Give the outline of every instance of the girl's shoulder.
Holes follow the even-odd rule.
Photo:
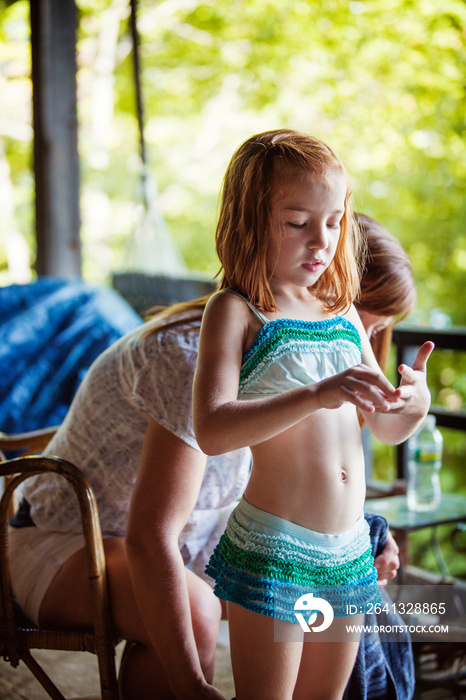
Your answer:
[[[221,343],[223,347],[234,347],[241,346],[243,354],[253,341],[260,329],[265,324],[257,316],[258,312],[252,313],[253,308],[245,297],[229,289],[218,290],[210,299],[205,310],[202,327],[202,336],[207,339],[207,344]]]
[[[345,311],[340,313],[339,316],[346,319],[354,325],[360,333],[364,333],[364,328],[361,321],[360,317],[354,305],[352,303],[349,308]]]
[[[229,288],[225,288],[214,293],[210,298],[207,304],[206,309],[210,315],[215,314],[233,314],[235,317],[245,315],[247,314],[249,303],[247,299],[240,294]]]

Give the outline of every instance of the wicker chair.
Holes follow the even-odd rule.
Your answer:
[[[108,599],[105,559],[96,501],[88,481],[79,469],[71,463],[56,457],[35,455],[19,457],[0,462],[0,477],[6,477],[5,489],[0,502],[0,562],[1,566],[0,597],[0,655],[15,668],[22,659],[50,697],[56,700],[66,700],[51,679],[30,653],[30,649],[43,649],[77,651],[88,651],[97,655],[102,700],[118,700],[118,687],[115,664],[115,647],[118,641],[114,633]],[[91,587],[94,623],[93,630],[83,632],[37,629],[32,622],[26,620],[13,597],[11,587],[8,551],[8,518],[9,504],[17,486],[30,476],[45,472],[50,472],[60,475],[71,483],[79,501],[87,558],[88,575]],[[19,447],[19,439],[27,442],[27,438],[13,438],[7,437],[0,441],[0,447]],[[36,435],[34,439],[36,450],[41,436]]]
[[[9,434],[0,432],[0,462],[4,462],[8,459],[4,452],[13,452],[15,457],[19,455],[24,456],[41,453],[47,446],[53,436],[56,432],[59,426],[53,426],[48,428],[16,434]],[[13,516],[17,509],[17,500],[16,493],[13,493],[9,502],[7,516],[9,520]],[[4,491],[13,478],[13,475],[4,476]]]

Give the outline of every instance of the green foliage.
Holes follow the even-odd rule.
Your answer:
[[[189,162],[201,158],[210,177],[201,195],[208,198],[208,209],[212,211],[222,174],[234,146],[255,130],[288,125],[313,132],[332,143],[344,157],[354,176],[356,205],[382,220],[402,241],[413,258],[421,308],[427,320],[429,312],[439,306],[457,324],[465,323],[465,308],[456,294],[466,267],[460,234],[466,219],[465,199],[464,82],[465,57],[463,28],[466,19],[464,2],[448,2],[440,9],[428,0],[415,4],[404,1],[361,3],[257,2],[189,3],[170,12],[170,3],[161,4],[166,14],[148,2],[141,2],[140,9],[146,107],[150,129],[151,156],[163,182],[163,171],[168,172],[168,182],[178,182],[198,224],[193,250],[202,238],[210,257],[202,269],[213,269],[212,229],[202,225],[201,206],[192,195],[199,190],[198,178],[189,178]],[[166,212],[176,236],[186,240],[181,232],[190,218]],[[214,174],[207,161],[212,158],[219,164]],[[201,140],[203,148],[198,154],[195,147]],[[124,80],[123,63],[119,80]]]
[[[370,3],[333,0],[325,3],[248,0],[160,2],[140,0],[138,21],[141,38],[141,57],[147,143],[150,166],[159,184],[160,206],[189,267],[213,274],[217,268],[213,243],[217,198],[224,170],[233,150],[247,135],[264,129],[288,126],[311,132],[332,144],[345,159],[353,177],[356,207],[381,220],[402,241],[412,258],[419,291],[418,322],[429,322],[429,314],[438,307],[456,324],[466,324],[466,311],[459,292],[466,267],[464,231],[466,220],[465,175],[466,157],[464,97],[466,4],[460,0],[446,0],[440,7],[431,0],[374,0]],[[112,250],[124,243],[124,234],[112,236],[121,206],[129,208],[138,198],[138,141],[128,7],[124,0],[79,0],[78,77],[83,190],[99,191],[108,197],[109,213],[105,236],[91,222],[93,216],[83,212],[86,269],[104,279],[111,270],[100,264],[97,239]],[[96,144],[94,130],[97,79],[102,79],[102,68],[98,58],[112,11],[119,13],[112,69],[107,75],[114,99],[104,143]],[[0,18],[0,40],[10,46],[19,17],[27,17],[27,1],[21,0],[4,9]],[[30,157],[25,157],[24,143],[12,143],[7,152],[15,185],[26,186],[19,173],[29,170]],[[18,51],[24,51],[28,37],[16,42]],[[108,257],[109,265],[121,255],[121,250]],[[105,151],[103,159],[93,157],[100,147]],[[22,219],[22,226],[31,227],[31,216]],[[127,237],[134,230],[128,224]]]

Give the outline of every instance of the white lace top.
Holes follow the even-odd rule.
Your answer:
[[[199,450],[193,431],[191,409],[192,382],[197,358],[199,322],[192,322],[153,333],[144,338],[142,334],[147,326],[143,326],[123,337],[101,355],[93,364],[79,388],[66,419],[45,451],[75,463],[88,477],[97,499],[103,535],[125,535],[129,506],[149,416],[195,449]],[[198,573],[202,573],[206,562],[225,527],[226,519],[244,490],[249,475],[250,451],[246,449],[208,458],[204,478],[195,508],[180,536],[180,546],[185,562]],[[76,499],[66,481],[59,476],[41,475],[27,481],[23,494],[31,506],[31,516],[35,524],[42,529],[64,532],[80,532],[79,515]]]

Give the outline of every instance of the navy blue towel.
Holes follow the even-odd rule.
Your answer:
[[[371,631],[362,634],[354,668],[344,694],[344,700],[409,700],[413,697],[415,681],[413,656],[409,632],[398,632],[396,638],[392,635],[389,642],[381,638],[378,632]],[[388,529],[387,521],[381,516],[374,514],[364,514],[369,524],[373,556],[375,557],[383,551],[386,541]],[[403,619],[395,611],[378,615],[365,616],[366,625],[393,626],[403,625]],[[391,600],[386,592],[381,588],[382,600],[382,607],[387,601],[390,605]]]

